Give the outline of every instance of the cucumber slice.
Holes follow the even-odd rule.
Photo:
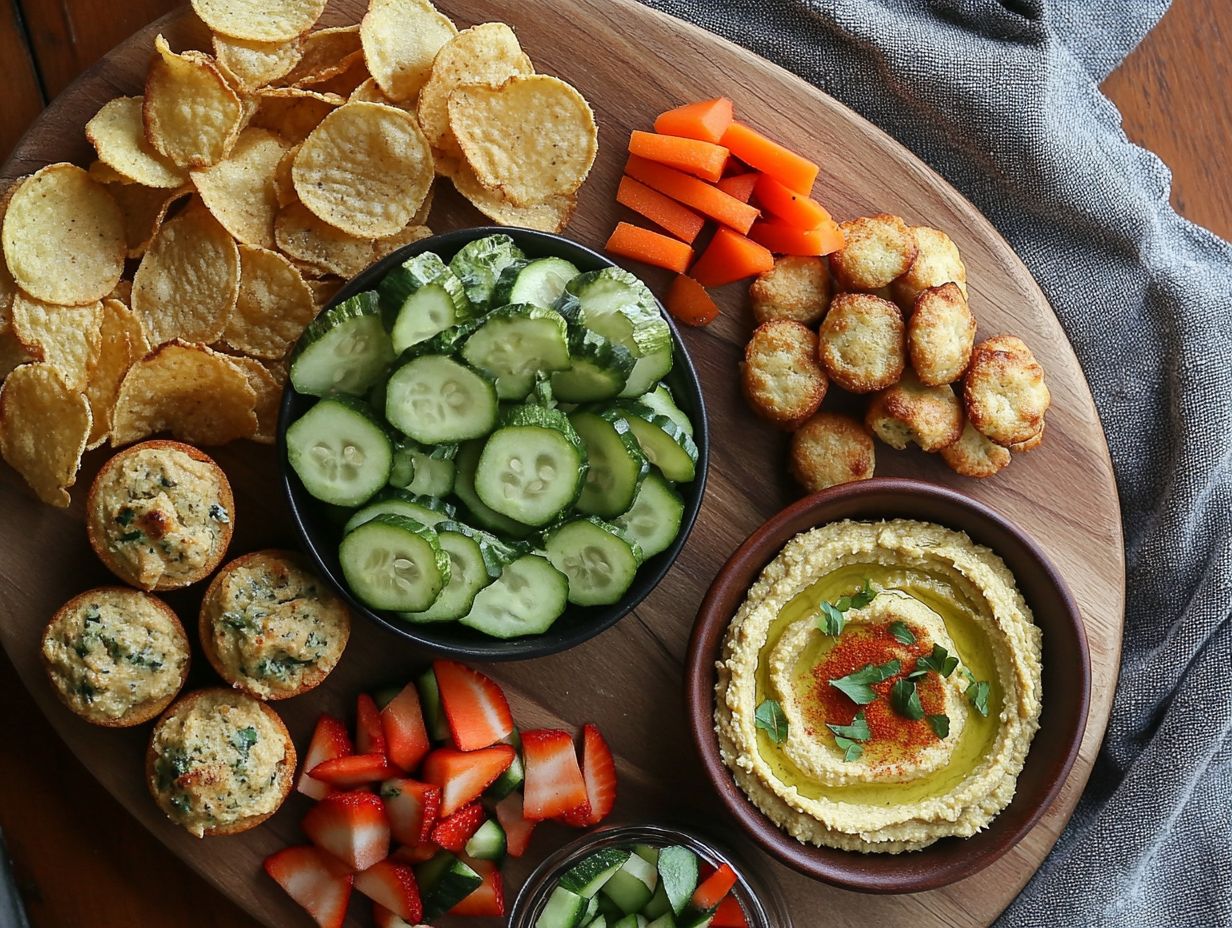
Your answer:
[[[446,329],[426,340],[413,345],[400,355],[400,360],[404,361],[425,355],[444,355],[452,357],[456,356],[461,345],[477,327],[479,323],[473,320]]]
[[[470,858],[499,861],[504,858],[507,848],[507,839],[504,831],[496,820],[490,819],[483,822],[464,846],[464,854]]]
[[[678,915],[683,912],[698,885],[699,869],[697,855],[687,847],[679,846],[670,846],[662,849],[657,864],[660,880],[674,913]]]
[[[560,878],[560,885],[566,889],[588,899],[594,897],[611,876],[622,867],[632,851],[624,848],[607,848],[589,855],[575,865]]]
[[[456,473],[455,459],[458,451],[458,444],[450,444],[426,447],[405,439],[395,447],[393,465],[389,481],[392,486],[403,488],[415,494],[442,498],[452,492]]]
[[[625,346],[638,358],[671,348],[670,329],[658,310],[656,300],[642,281],[621,268],[606,268],[579,275],[569,282],[558,306],[567,315],[574,315],[579,324]]]
[[[568,418],[585,444],[589,466],[583,489],[576,506],[583,513],[609,518],[625,513],[632,504],[640,483],[649,471],[649,464],[626,419],[616,411],[576,411]]]
[[[609,878],[600,891],[614,901],[626,915],[633,915],[640,912],[650,900],[658,883],[658,875],[655,866],[633,853],[624,863],[618,871]]]
[[[613,520],[613,524],[622,537],[637,544],[646,558],[659,554],[670,546],[679,533],[684,511],[684,503],[678,492],[659,474],[650,474],[642,481],[632,505],[628,511]]]
[[[528,303],[547,308],[553,307],[568,282],[579,274],[578,268],[566,260],[558,257],[547,257],[516,263],[505,267],[496,284],[491,299],[492,306],[501,306],[514,303]]]
[[[509,236],[504,234],[495,234],[472,241],[459,250],[449,263],[449,267],[461,281],[471,304],[477,312],[483,312],[492,306],[491,297],[497,281],[506,267],[526,259],[525,255]]]
[[[506,538],[521,539],[535,531],[533,527],[516,521],[490,508],[479,498],[474,485],[475,474],[484,445],[482,439],[462,444],[458,457],[454,492],[464,505],[473,520],[485,528]]]
[[[375,292],[366,291],[338,304],[316,318],[304,331],[291,356],[288,379],[300,394],[323,396],[332,392],[362,396],[378,382],[395,356],[392,343],[382,324],[380,305]]]
[[[568,598],[571,603],[582,606],[605,605],[617,602],[630,587],[641,561],[641,551],[618,535],[617,528],[593,517],[568,522],[548,534],[545,545],[547,557],[554,567],[568,578],[569,587]]]
[[[651,390],[640,396],[638,401],[656,413],[673,420],[691,438],[694,434],[694,427],[692,421],[677,405],[669,388],[664,383],[659,383]]]
[[[379,515],[387,513],[404,516],[431,528],[442,522],[453,518],[456,512],[452,505],[437,498],[416,495],[404,490],[387,489],[376,499],[354,513],[344,525],[343,534],[347,534]]]
[[[470,304],[461,281],[435,253],[425,252],[411,258],[385,276],[378,288],[382,304],[394,317],[391,334],[394,351],[400,352],[468,319],[471,315]]]
[[[600,913],[592,920],[585,924],[584,928],[608,928],[608,924],[606,916]]]
[[[371,409],[361,401],[344,396],[321,399],[286,430],[286,441],[288,462],[307,491],[315,498],[336,506],[356,506],[368,501],[388,480],[393,458],[392,444],[385,429]]]
[[[642,914],[652,920],[668,914],[673,914],[672,907],[661,880],[651,899],[643,909]],[[657,858],[653,862],[657,864]]]
[[[633,846],[633,852],[644,860],[653,865],[657,866],[660,850],[657,846],[645,844],[637,844]]]
[[[549,897],[535,923],[534,928],[579,928],[582,924],[585,914],[588,900],[558,885]]]
[[[649,928],[649,922],[647,918],[639,913],[627,915],[615,922],[612,928]]]
[[[488,570],[483,551],[478,541],[469,535],[455,529],[462,527],[452,522],[442,522],[435,526],[440,546],[448,557],[450,565],[449,580],[431,605],[425,611],[400,613],[398,617],[417,624],[457,620],[469,611],[478,592],[495,580]]]
[[[429,736],[433,742],[443,742],[449,740],[451,735],[443,710],[438,683],[433,669],[429,666],[415,681],[426,726]]]
[[[671,341],[667,345],[638,358],[620,395],[624,397],[638,397],[645,393],[654,383],[667,375],[672,368],[674,359]]]
[[[616,397],[621,393],[636,362],[627,348],[585,328],[573,327],[569,333],[569,351],[571,362],[569,369],[553,372],[551,382],[555,396],[562,401],[576,403],[595,402]]]
[[[574,503],[580,493],[586,473],[586,453],[584,444],[564,414],[541,406],[526,405],[512,408],[502,416],[502,426],[490,435],[483,448],[475,474],[475,489],[481,500],[490,508],[522,523],[535,526],[547,525]]]
[[[624,915],[623,910],[606,895],[600,892],[592,899],[597,900],[597,904],[598,913],[606,919],[608,924],[614,926]]]
[[[648,921],[646,928],[677,928],[675,917],[672,913],[668,912],[660,915]],[[649,919],[651,916],[643,916]]]
[[[433,919],[445,913],[481,885],[484,879],[473,869],[453,854],[442,851],[431,859],[413,867],[422,902],[424,919]]]
[[[508,638],[545,632],[566,609],[568,580],[544,558],[528,553],[506,567],[499,579],[484,589],[477,595],[469,613],[461,620],[462,624],[497,638]]]
[[[495,379],[498,398],[505,400],[520,400],[529,395],[538,374],[565,369],[570,363],[566,321],[554,310],[528,304],[513,304],[490,312],[462,347],[461,356],[471,366]]]
[[[640,403],[631,403],[615,407],[625,416],[647,459],[661,471],[665,477],[675,482],[688,482],[694,480],[698,450],[691,437],[672,420],[665,416],[659,415]]]
[[[450,578],[450,562],[432,529],[404,516],[385,513],[374,517],[346,535],[339,548],[339,560],[349,588],[359,600],[374,609],[401,612],[419,612],[430,607]]]
[[[494,386],[488,378],[455,359],[440,355],[425,355],[412,359],[394,371],[389,380],[385,413],[390,423],[412,439],[427,445],[450,443],[487,434],[494,427],[499,409]]]
[[[505,770],[484,792],[484,796],[497,802],[501,801],[514,790],[522,786],[525,779],[525,771],[522,755],[522,743],[520,735],[516,727],[500,742],[513,746],[516,752],[512,763]]]
[[[592,920],[598,916],[598,907],[599,901],[597,895],[589,897],[586,911],[583,917],[583,923],[588,926]]]

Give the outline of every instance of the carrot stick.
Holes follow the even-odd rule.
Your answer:
[[[819,171],[818,165],[778,144],[750,127],[738,122],[732,122],[722,137],[722,144],[730,150],[732,154],[753,168],[774,177],[793,190],[808,196]]]
[[[722,178],[718,183],[719,188],[735,198],[747,203],[751,197],[756,183],[761,175],[755,172],[747,172]]]
[[[673,167],[712,182],[720,179],[729,154],[726,148],[711,143],[697,140],[634,130],[631,134],[628,149],[631,154]]]
[[[773,177],[763,173],[756,183],[755,192],[759,203],[765,211],[800,229],[813,229],[831,221],[831,215],[819,204],[810,198],[791,189]]]
[[[654,121],[655,132],[714,143],[718,143],[732,121],[733,109],[731,99],[720,97],[713,99],[686,104],[663,113]]]
[[[641,215],[687,243],[692,243],[703,227],[705,220],[699,214],[668,197],[625,175],[620,181],[616,198],[618,202]]]
[[[770,269],[774,263],[772,253],[763,246],[730,229],[721,227],[716,232],[710,244],[691,270],[691,277],[704,286],[717,286],[759,274]]]
[[[779,220],[756,221],[749,234],[750,238],[776,254],[815,256],[827,255],[842,248],[844,244],[843,232],[835,222],[831,220],[814,229],[804,230]]]
[[[669,167],[633,155],[629,158],[625,169],[625,173],[653,189],[743,233],[747,233],[753,223],[759,216],[759,210],[725,193],[718,188],[699,179]]]
[[[692,247],[678,240],[647,229],[624,222],[619,222],[605,245],[607,251],[651,265],[683,273],[693,256]]]
[[[718,307],[704,287],[691,277],[681,274],[674,279],[666,298],[666,307],[673,317],[687,325],[696,326],[708,325],[718,316]]]

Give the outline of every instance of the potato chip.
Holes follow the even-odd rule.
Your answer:
[[[275,168],[273,179],[273,185],[275,201],[280,209],[298,199],[291,176],[291,166],[300,146],[295,145],[284,152]]]
[[[67,489],[74,484],[91,426],[91,414],[86,398],[78,391],[66,385],[57,371],[47,364],[23,364],[9,374],[0,388],[0,454],[26,481],[43,502],[63,508],[71,502]]]
[[[251,436],[257,429],[256,395],[244,374],[223,355],[204,346],[174,341],[159,347],[133,365],[123,379],[114,408],[111,435],[112,446],[127,444],[153,434],[165,431],[186,442],[199,445],[216,445]]]
[[[121,383],[129,368],[149,350],[140,321],[128,307],[116,300],[109,299],[102,302],[99,350],[89,367],[85,391],[92,415],[92,425],[86,449],[93,449],[104,443],[109,435],[114,407]]]
[[[102,311],[100,303],[78,306],[53,305],[36,300],[20,292],[14,299],[11,311],[12,330],[31,357],[55,369],[68,387],[79,390],[84,388],[89,367],[99,350]]]
[[[144,255],[135,275],[131,306],[142,322],[151,344],[156,345],[178,338],[207,344],[221,337],[236,301],[239,283],[239,255],[235,241],[200,203],[195,202],[161,227]]]
[[[124,220],[128,258],[141,258],[150,241],[157,232],[170,208],[178,201],[192,192],[188,185],[176,190],[168,190],[164,188],[153,188],[134,183],[122,184],[109,184],[107,188],[120,207]]]
[[[213,31],[234,38],[265,42],[289,41],[312,28],[326,6],[326,0],[192,0],[192,7],[202,21]]]
[[[365,61],[370,72],[384,93],[392,100],[406,100],[414,98],[429,77],[435,57],[440,48],[457,33],[456,27],[427,0],[371,0],[361,23],[361,37]]]
[[[349,56],[347,67],[338,73],[317,83],[313,84],[310,88],[320,92],[335,93],[347,99],[357,87],[371,78],[362,55]]]
[[[328,116],[304,141],[292,165],[292,180],[301,201],[317,216],[337,228],[358,237],[384,237],[402,230],[421,207],[435,174],[429,145],[414,118],[401,109],[372,103],[346,103]]]
[[[588,174],[597,154],[597,129],[591,109],[580,93],[568,83],[547,75],[514,76],[500,86],[470,85],[457,88],[448,95],[449,125],[477,179],[486,186],[499,190],[517,206],[533,205],[555,195],[570,194],[578,189]]]
[[[532,206],[520,207],[479,182],[467,164],[462,162],[451,178],[458,192],[487,217],[502,225],[516,226],[558,233],[566,227],[576,207],[576,194],[558,195]]]
[[[105,187],[80,168],[66,163],[50,164],[21,181],[12,195],[3,222],[3,249],[8,268],[17,285],[35,298],[51,303],[75,305],[94,303],[111,291],[120,277],[127,248],[121,210]]]
[[[186,174],[154,149],[146,139],[142,115],[143,97],[117,97],[107,102],[86,125],[85,134],[97,152],[101,162],[129,181],[156,188],[177,188],[187,182]]]
[[[418,240],[428,234],[422,225],[409,225],[393,236],[379,239],[352,236],[337,229],[322,221],[300,203],[293,203],[280,212],[275,224],[275,235],[279,250],[316,271],[315,276],[330,274],[348,278],[356,275],[382,256],[410,241]]]
[[[101,183],[109,185],[123,185],[135,182],[100,160],[96,159],[89,165],[88,172],[91,177]]]
[[[13,331],[9,328],[0,329],[0,382],[17,367],[35,360],[29,353]]]
[[[417,107],[420,124],[434,150],[460,156],[460,152],[449,128],[447,104],[449,95],[458,86],[474,83],[498,85],[516,74],[534,74],[534,68],[529,58],[522,50],[512,29],[503,22],[480,24],[461,32],[442,47],[433,64],[431,74],[419,95]]]
[[[277,207],[273,176],[278,164],[289,146],[280,136],[266,129],[249,127],[242,132],[230,154],[213,166],[192,171],[192,179],[207,209],[235,239],[243,243],[273,247],[273,222]]]
[[[248,383],[256,395],[254,410],[257,418],[257,428],[250,437],[254,441],[264,444],[273,444],[276,437],[277,424],[284,384],[279,382],[271,371],[259,361],[253,358],[241,356],[229,356],[228,360],[245,375]]]
[[[258,95],[258,107],[249,125],[275,131],[292,143],[299,143],[330,113],[345,102],[345,98],[302,88],[263,88]]]
[[[295,86],[306,86],[319,83],[344,72],[362,56],[358,25],[317,30],[303,37],[303,55],[295,67],[283,77],[283,83]]]
[[[143,110],[146,137],[158,152],[182,168],[209,166],[222,159],[234,143],[244,122],[245,109],[241,99],[224,78],[212,58],[198,51],[172,52],[162,35],[155,39],[156,57],[151,61],[146,81]]]
[[[122,279],[108,296],[108,298],[117,300],[127,306],[131,306],[132,298],[132,280]]]
[[[249,92],[284,77],[296,66],[302,54],[302,40],[298,37],[285,41],[265,42],[233,38],[222,34],[216,34],[211,37],[216,61],[220,69],[237,89]]]
[[[224,340],[230,347],[257,358],[276,359],[286,354],[316,313],[312,292],[289,260],[278,253],[265,249],[244,245],[240,247],[241,273],[238,299],[224,334]]]
[[[330,301],[343,285],[344,281],[338,278],[328,278],[317,280],[310,280],[306,282],[313,294],[314,301],[319,308]]]

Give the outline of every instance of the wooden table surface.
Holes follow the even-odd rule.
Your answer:
[[[0,704],[8,708],[10,740],[0,755],[0,822],[33,928],[105,928],[167,924],[170,917],[183,928],[256,928],[252,920],[211,889],[123,811],[52,734],[4,656],[0,655]],[[1176,0],[1173,8],[1138,50],[1105,82],[1104,89],[1122,111],[1129,138],[1158,153],[1174,172],[1173,202],[1182,214],[1226,238],[1232,238],[1232,179],[1218,156],[1232,141],[1232,71],[1226,56],[1194,54],[1197,48],[1221,48],[1232,39],[1232,5],[1193,0]],[[122,4],[101,4],[87,0],[0,0],[0,59],[6,62],[7,89],[0,98],[0,161],[45,104],[108,49],[141,26],[177,5],[175,0],[129,0]]]

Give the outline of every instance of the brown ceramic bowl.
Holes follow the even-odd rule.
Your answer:
[[[686,693],[692,735],[710,780],[733,818],[762,848],[801,873],[852,890],[874,893],[908,893],[935,889],[974,874],[1002,856],[1029,832],[1059,793],[1077,755],[1085,727],[1090,695],[1090,672],[1087,640],[1080,613],[1062,578],[1034,541],[1000,514],[952,490],[915,480],[879,478],[832,488],[791,505],[766,522],[737,549],[718,574],[702,602],[693,631],[686,664]],[[966,532],[976,543],[987,545],[1007,562],[1043,633],[1043,695],[1040,725],[1018,781],[1015,797],[985,831],[968,838],[945,838],[920,851],[897,854],[853,852],[805,845],[790,836],[750,803],[720,758],[714,727],[715,666],[728,625],[758,575],[792,536],[818,526],[843,519],[875,520],[900,517],[928,521]]]

